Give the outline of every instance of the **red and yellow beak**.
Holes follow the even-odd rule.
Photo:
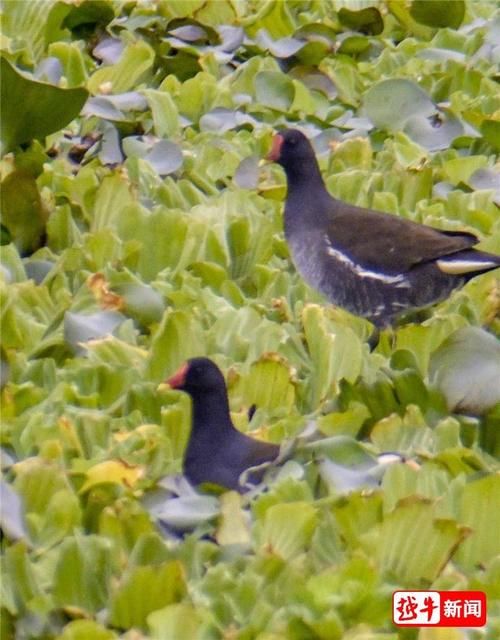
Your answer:
[[[173,389],[177,389],[182,387],[185,383],[188,370],[188,363],[184,363],[171,377],[164,381],[167,384]]]
[[[265,158],[270,161],[275,161],[279,160],[281,153],[281,147],[284,141],[283,135],[277,134],[272,138],[272,146],[270,151]]]

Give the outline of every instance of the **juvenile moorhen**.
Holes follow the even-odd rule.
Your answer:
[[[455,289],[477,275],[499,267],[500,257],[471,248],[479,242],[476,236],[467,232],[443,231],[389,214],[355,206],[336,199],[327,192],[312,146],[299,130],[289,129],[276,134],[267,159],[278,162],[285,170],[288,187],[284,215],[285,236],[296,268],[310,285],[319,291],[331,302],[371,321],[379,328],[393,324],[399,315],[422,308],[445,299]]]
[[[171,377],[166,382],[174,389],[182,390],[189,394],[192,400],[192,427],[184,458],[183,467],[185,476],[195,486],[207,483],[214,484],[243,493],[249,488],[240,484],[240,475],[247,469],[276,459],[280,451],[279,446],[252,438],[242,433],[235,428],[231,420],[225,380],[220,370],[209,358],[198,357],[189,360]],[[265,469],[260,469],[249,473],[248,481],[253,484],[258,483],[261,479]]]

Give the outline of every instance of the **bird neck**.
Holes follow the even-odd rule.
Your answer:
[[[212,390],[214,391],[206,392],[202,396],[192,395],[192,420],[193,430],[198,432],[198,437],[209,440],[217,439],[217,434],[222,435],[226,435],[234,430],[231,420],[228,401],[225,391]]]
[[[301,163],[295,162],[284,167],[287,179],[288,187],[288,197],[295,197],[296,193],[303,197],[304,192],[310,197],[314,197],[315,194],[319,196],[327,192],[327,190],[316,159],[311,160]]]

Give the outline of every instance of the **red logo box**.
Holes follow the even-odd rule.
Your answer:
[[[393,623],[398,626],[405,627],[422,627],[426,626],[445,627],[481,627],[486,624],[487,614],[487,608],[486,593],[479,591],[395,591],[393,595]]]

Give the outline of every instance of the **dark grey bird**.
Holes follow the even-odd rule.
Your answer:
[[[213,361],[204,357],[189,359],[172,377],[165,381],[173,388],[184,391],[190,395],[192,402],[192,427],[183,462],[184,474],[192,485],[213,484],[242,493],[249,488],[240,484],[240,476],[245,471],[276,459],[281,451],[278,445],[254,439],[242,433],[235,428],[231,420],[226,386],[223,374]],[[262,468],[248,473],[248,481],[252,484],[259,482],[266,468]]]
[[[308,139],[299,130],[287,129],[275,135],[268,159],[279,163],[285,170],[288,188],[285,205],[284,220],[285,235],[295,267],[307,282],[326,297],[330,302],[371,321],[379,328],[394,324],[400,316],[446,299],[453,290],[464,285],[470,279],[500,266],[500,257],[472,248],[480,241],[473,233],[440,230],[389,214],[352,205],[332,197],[326,188],[312,147]]]

